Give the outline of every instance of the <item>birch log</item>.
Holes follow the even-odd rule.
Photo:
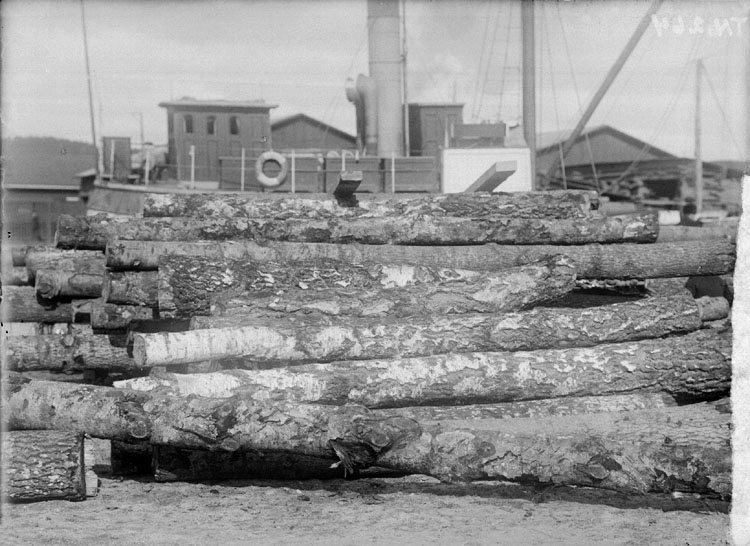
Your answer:
[[[215,259],[248,259],[263,262],[314,262],[325,259],[357,264],[370,263],[407,264],[446,268],[495,271],[539,261],[562,254],[575,262],[577,278],[620,279],[639,279],[701,275],[723,275],[734,270],[735,246],[727,240],[695,241],[650,244],[574,245],[566,246],[544,245],[498,245],[494,244],[444,247],[418,246],[269,242],[265,244],[249,241],[192,242],[130,241],[118,239],[107,246],[107,266],[113,269],[156,270],[162,256],[196,256]]]
[[[2,321],[8,322],[68,323],[72,321],[73,310],[70,303],[38,299],[34,286],[2,286]]]
[[[582,310],[542,308],[496,316],[478,314],[420,317],[389,321],[360,319],[336,320],[324,325],[313,321],[291,329],[278,321],[271,325],[203,329],[177,333],[134,334],[133,354],[138,366],[157,366],[242,356],[253,362],[320,362],[418,356],[456,352],[518,350],[571,347],[664,336],[670,333],[697,330],[701,325],[698,309],[689,293],[681,297],[654,298]],[[226,317],[236,322],[236,317]]]
[[[341,207],[331,196],[314,198],[300,197],[283,197],[269,198],[265,195],[249,197],[245,194],[147,194],[144,199],[143,216],[148,217],[172,217],[176,216],[270,218],[282,219],[297,218],[372,217],[419,215],[478,217],[485,216],[503,216],[523,218],[582,218],[594,216],[598,207],[598,195],[592,191],[570,190],[564,191],[504,193],[442,194],[403,199],[392,199],[376,201],[360,201],[356,207]]]
[[[510,218],[506,217],[484,218],[423,216],[404,216],[376,218],[294,219],[283,220],[263,218],[197,218],[179,217],[130,219],[126,222],[100,216],[78,217],[61,215],[58,220],[55,244],[61,248],[84,248],[105,250],[107,242],[117,239],[167,241],[232,240],[280,241],[414,245],[474,245],[488,243],[539,245],[550,244],[568,245],[594,243],[655,242],[658,232],[658,217],[654,212],[608,217],[547,219],[543,218]]]
[[[107,303],[150,307],[154,308],[159,306],[159,278],[158,273],[151,271],[142,272],[130,271],[119,272],[110,271],[105,275],[102,293],[102,300]]]
[[[71,250],[63,250],[46,247],[38,247],[27,250],[25,262],[25,266],[31,279],[35,279],[37,271],[42,270],[75,271],[81,273],[86,273],[103,275],[105,271],[105,255],[99,251]]]
[[[730,415],[711,403],[643,410],[555,417],[468,421],[427,419],[422,422],[397,414],[374,411],[356,405],[330,406],[286,402],[260,403],[237,397],[221,399],[159,396],[122,389],[74,386],[57,383],[32,382],[15,386],[7,395],[6,411],[11,429],[39,428],[88,431],[93,437],[104,433],[122,438],[132,434],[127,417],[135,421],[142,437],[154,444],[187,448],[232,451],[279,451],[338,459],[347,472],[375,465],[402,471],[430,475],[445,481],[499,479],[597,487],[632,493],[681,490],[726,495],[731,491]]]
[[[11,502],[30,502],[52,500],[84,500],[86,496],[86,482],[82,433],[48,430],[30,430],[26,431],[10,431],[3,434],[3,466],[5,470],[4,491]]]
[[[59,297],[76,298],[88,297],[95,298],[101,296],[104,277],[104,272],[94,273],[56,269],[54,270],[37,270],[35,277],[35,288],[38,295],[43,298],[52,300]]]
[[[5,345],[7,369],[17,371],[40,370],[51,370],[63,372],[69,372],[87,369],[104,369],[108,370],[131,369],[135,367],[133,360],[129,357],[125,348],[112,346],[108,336],[83,333],[78,334],[21,336],[9,336]]]
[[[165,373],[118,382],[116,386],[144,390],[166,387],[179,396],[196,395],[215,398],[228,397],[238,394],[257,400],[284,400],[330,404],[356,403],[372,408],[426,405],[453,405],[508,402],[570,396],[612,395],[618,393],[659,391],[682,396],[706,396],[728,392],[731,379],[731,332],[717,333],[703,330],[681,336],[621,343],[603,344],[588,348],[558,349],[510,352],[447,354],[419,357],[312,364],[265,370],[230,370],[201,374],[183,374]]]
[[[239,308],[239,312],[265,313],[269,316],[295,311],[358,316],[403,316],[432,313],[499,312],[519,309],[544,301],[554,300],[572,289],[575,276],[573,266],[565,258],[557,257],[545,262],[491,273],[419,266],[376,264],[360,265],[328,261],[304,264],[259,262],[243,260],[213,260],[205,258],[168,257],[162,260],[159,272],[159,309],[162,316],[185,317],[210,314],[212,302],[220,298],[222,308]]]

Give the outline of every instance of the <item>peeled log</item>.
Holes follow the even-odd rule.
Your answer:
[[[76,271],[77,272],[103,275],[105,271],[105,255],[99,251],[67,250],[45,247],[38,247],[27,250],[26,254],[25,265],[30,278],[34,279],[38,270]]]
[[[598,194],[593,191],[570,190],[544,192],[445,194],[375,201],[361,201],[354,207],[342,207],[331,197],[288,197],[248,196],[244,194],[145,194],[143,212],[144,217],[166,217],[170,216],[272,218],[280,219],[295,218],[374,217],[414,215],[458,216],[469,217],[492,216],[505,216],[521,218],[580,218],[593,216],[598,206]]]
[[[38,295],[43,298],[50,299],[61,297],[89,297],[93,298],[101,296],[104,272],[96,273],[71,271],[67,270],[37,270],[36,275],[35,288]]]
[[[638,279],[700,275],[723,275],[734,270],[735,246],[727,240],[695,241],[650,244],[574,245],[565,246],[545,245],[498,245],[494,244],[444,247],[276,242],[265,244],[249,241],[192,242],[138,241],[116,240],[107,246],[107,266],[114,269],[156,270],[162,256],[186,255],[217,259],[244,259],[277,263],[329,260],[341,261],[355,264],[372,263],[407,264],[446,268],[493,271],[540,261],[558,255],[564,255],[575,263],[578,278],[621,279]]]
[[[4,491],[11,502],[30,502],[52,500],[82,500],[86,498],[86,482],[82,433],[48,430],[31,430],[27,431],[10,431],[3,434],[3,460],[5,472]]]
[[[149,437],[151,429],[151,419],[142,406],[152,398],[149,394],[137,391],[51,381],[33,381],[9,371],[7,388],[3,390],[3,414],[9,430],[28,430],[41,429],[83,432],[95,437],[126,441],[139,440]]]
[[[23,336],[9,336],[5,343],[7,369],[17,371],[40,370],[50,370],[66,372],[87,369],[99,369],[114,370],[135,368],[133,359],[128,356],[125,348],[112,346],[108,335],[97,335],[85,333],[78,334]]]
[[[296,311],[341,315],[374,316],[510,311],[557,298],[572,289],[575,275],[571,263],[560,257],[540,263],[493,273],[418,266],[377,264],[358,265],[341,262],[322,261],[306,264],[258,262],[246,260],[219,260],[176,256],[163,259],[159,271],[159,309],[162,316],[186,317],[211,313],[211,302],[221,298],[223,308],[239,307],[238,312],[273,315]]]
[[[63,303],[56,301],[46,301],[38,299],[34,286],[2,286],[2,298],[3,322],[28,322],[51,323],[71,323],[73,314],[71,303]]]
[[[101,298],[107,303],[122,304],[151,307],[159,307],[159,274],[152,271],[142,272],[130,271],[118,272],[108,271],[104,279],[104,285]]]
[[[433,356],[311,364],[266,370],[230,370],[201,374],[161,373],[154,377],[144,377],[121,381],[115,386],[145,390],[167,387],[180,396],[196,395],[215,398],[228,397],[238,394],[256,400],[283,400],[329,404],[357,403],[372,408],[426,405],[453,405],[508,402],[558,397],[602,395],[633,392],[664,392],[674,395],[697,396],[728,392],[731,379],[731,332],[718,333],[704,330],[685,335],[631,342],[606,344],[585,348],[485,353],[442,354]]]
[[[281,241],[415,245],[472,245],[491,243],[540,245],[547,244],[568,245],[594,243],[655,242],[658,231],[658,217],[654,212],[610,217],[562,219],[496,217],[492,218],[442,217],[429,215],[374,218],[298,219],[238,218],[199,218],[179,217],[130,219],[126,222],[100,216],[76,217],[64,215],[59,216],[55,243],[61,248],[105,249],[107,243],[116,239],[164,241],[237,240]]]
[[[499,315],[468,314],[464,315],[416,317],[398,320],[341,319],[322,324],[317,320],[291,328],[280,321],[266,321],[264,325],[202,329],[176,333],[134,334],[133,354],[138,366],[157,366],[242,356],[252,362],[321,362],[419,356],[454,352],[489,351],[506,351],[589,346],[599,343],[640,339],[699,329],[701,325],[697,307],[689,294],[668,298],[653,298],[601,307],[576,310],[538,307],[529,311]],[[205,317],[213,321],[221,319],[237,322],[237,317]]]

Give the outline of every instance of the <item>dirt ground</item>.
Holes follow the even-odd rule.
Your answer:
[[[571,545],[638,545],[705,546],[730,544],[728,503],[698,499],[678,500],[659,495],[633,499],[615,493],[559,487],[544,490],[504,483],[442,484],[426,476],[400,476],[371,474],[355,480],[262,481],[258,480],[205,483],[158,483],[149,478],[102,478],[99,495],[82,502],[53,501],[3,506],[0,542],[4,545],[210,545],[268,545],[341,546],[370,544],[385,545]]]

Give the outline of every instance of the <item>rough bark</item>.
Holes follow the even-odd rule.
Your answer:
[[[34,286],[2,286],[2,306],[3,322],[28,322],[51,323],[71,323],[73,313],[71,304],[52,300],[46,300],[38,299]]]
[[[634,493],[680,490],[727,495],[731,489],[730,415],[710,403],[645,410],[553,417],[471,421],[449,420],[419,422],[399,414],[378,412],[354,405],[332,406],[278,402],[271,404],[254,402],[238,397],[224,399],[168,397],[104,387],[77,387],[64,394],[47,392],[46,386],[69,387],[58,383],[40,385],[31,383],[11,389],[7,414],[11,428],[81,429],[123,437],[130,435],[126,415],[143,417],[142,437],[157,445],[228,451],[279,451],[338,459],[347,471],[376,465],[401,471],[428,474],[445,481],[487,479],[501,479],[596,487]],[[129,411],[116,411],[128,399]],[[54,402],[56,411],[51,416],[50,407]]]
[[[35,279],[37,271],[42,270],[74,271],[80,273],[86,273],[103,275],[105,271],[105,255],[99,251],[67,250],[45,247],[29,248],[26,254],[25,266],[31,279]]]
[[[95,298],[101,296],[104,276],[103,272],[96,273],[61,270],[37,270],[35,277],[35,288],[39,296],[45,299],[52,299],[60,297],[74,297],[78,298],[87,297]]]
[[[110,271],[105,275],[102,297],[106,303],[121,304],[151,307],[155,308],[159,306],[159,274],[152,271],[141,272],[133,271],[118,272]]]
[[[19,266],[13,266],[9,267],[3,268],[2,273],[2,285],[5,286],[11,285],[18,286],[28,285],[30,281],[28,273],[25,267]]]
[[[284,400],[330,404],[358,403],[371,408],[410,406],[508,402],[569,396],[609,395],[619,393],[660,391],[675,395],[707,395],[728,392],[731,378],[731,332],[720,333],[704,330],[680,336],[621,343],[605,344],[584,348],[485,353],[446,354],[421,357],[311,364],[258,371],[229,370],[203,374],[184,374],[164,373],[122,381],[116,386],[145,390],[167,387],[180,396],[195,395],[217,398],[239,394],[257,400]]]
[[[268,198],[266,193],[259,196],[249,196],[242,194],[148,194],[144,198],[143,216],[148,217],[166,217],[170,216],[272,218],[280,219],[295,218],[374,217],[413,215],[459,216],[470,217],[493,216],[505,216],[523,218],[580,218],[593,216],[598,206],[598,195],[592,191],[571,190],[545,192],[448,194],[376,201],[360,201],[355,207],[343,207],[329,196]]]
[[[681,297],[653,298],[582,310],[538,307],[532,310],[496,316],[477,314],[419,317],[387,321],[349,318],[336,320],[303,322],[288,327],[283,321],[266,321],[265,325],[237,326],[239,317],[203,317],[214,324],[230,322],[236,326],[176,333],[134,334],[133,355],[139,366],[157,366],[243,356],[250,362],[321,362],[419,356],[457,352],[507,351],[590,346],[598,343],[613,342],[664,336],[670,333],[691,331],[700,328],[701,323],[697,307],[688,293]]]
[[[186,255],[217,259],[248,259],[263,262],[300,262],[326,259],[358,264],[371,263],[407,264],[449,268],[493,271],[535,262],[563,254],[575,263],[578,278],[618,279],[638,279],[700,275],[723,275],[734,270],[735,246],[727,240],[699,241],[648,244],[578,245],[561,246],[549,245],[498,245],[494,244],[446,247],[275,242],[266,244],[249,241],[189,242],[136,241],[116,240],[107,247],[107,266],[114,269],[156,270],[162,256]]]
[[[131,324],[153,319],[153,310],[151,307],[105,303],[101,299],[83,300],[78,300],[73,302],[74,321],[78,316],[86,316],[92,328],[100,330],[119,330],[128,328]]]
[[[18,371],[36,370],[75,371],[94,368],[111,370],[130,369],[135,367],[125,348],[112,346],[108,335],[80,334],[24,336],[9,336],[5,343],[7,369]]]
[[[727,221],[708,224],[699,227],[675,225],[676,226],[660,226],[657,242],[669,242],[695,240],[720,239],[726,239],[734,242],[737,238],[738,222],[738,218],[737,221]]]
[[[8,386],[3,391],[3,414],[9,430],[24,430],[45,429],[84,432],[94,437],[125,441],[140,440],[148,437],[151,430],[151,419],[142,406],[153,398],[147,393],[125,389],[75,384],[53,381],[40,381],[30,380],[17,373],[8,372]]]
[[[484,218],[424,216],[403,216],[376,218],[293,219],[283,220],[263,218],[199,218],[179,217],[131,219],[126,223],[99,216],[79,217],[60,215],[56,235],[56,244],[62,248],[84,248],[105,250],[107,243],[116,239],[164,241],[234,240],[279,241],[413,245],[474,245],[488,243],[539,245],[552,244],[567,245],[599,243],[655,242],[658,231],[658,217],[654,212],[610,217],[596,217],[579,219],[511,218],[506,217]]]
[[[163,259],[159,271],[159,309],[162,316],[185,317],[210,314],[212,302],[219,298],[224,309],[235,308],[239,312],[272,315],[288,312],[365,316],[403,316],[433,313],[497,312],[516,310],[544,301],[554,300],[572,289],[575,275],[573,267],[566,259],[559,257],[535,264],[491,273],[419,266],[373,264],[363,265],[326,261],[305,264],[258,262],[246,260],[215,260],[203,258],[173,256]]]
[[[48,430],[30,430],[28,431],[11,431],[3,434],[3,459],[6,476],[4,491],[11,502],[30,502],[52,500],[83,500],[87,497],[82,433]]]

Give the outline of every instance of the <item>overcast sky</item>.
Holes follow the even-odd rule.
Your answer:
[[[351,133],[355,131],[354,108],[345,98],[345,79],[368,72],[366,0],[188,1],[84,0],[98,135],[127,136],[140,142],[139,118],[142,114],[146,141],[166,142],[166,113],[157,103],[186,96],[202,99],[264,100],[280,106],[272,111],[272,118],[302,112]],[[747,65],[750,48],[750,0],[690,1],[666,0],[659,12],[658,24],[651,25],[588,126],[606,123],[681,156],[694,155],[695,60],[703,58],[707,75],[703,88],[703,146],[706,159],[741,159],[745,158]],[[410,101],[455,101],[464,103],[464,121],[520,121],[520,2],[491,2],[475,0],[406,1],[408,92]],[[2,127],[4,136],[52,136],[87,141],[91,140],[80,0],[3,0],[0,4],[2,19]],[[650,4],[644,0],[536,2],[538,129],[545,132],[571,129]]]

